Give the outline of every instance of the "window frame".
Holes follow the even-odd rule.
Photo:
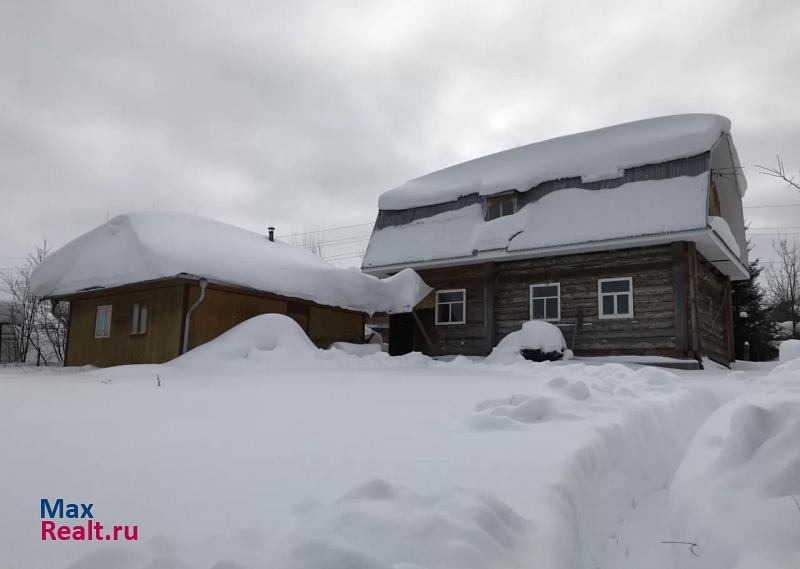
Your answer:
[[[617,277],[598,279],[597,289],[598,293],[598,319],[632,319],[634,315],[634,311],[633,304],[634,300],[633,277]],[[602,292],[602,284],[606,282],[617,282],[619,281],[627,281],[629,285],[629,289],[627,292],[605,293]],[[625,294],[629,296],[628,312],[624,314],[616,314],[617,304],[616,296]],[[614,314],[604,314],[603,309],[603,296],[614,296]]]
[[[111,326],[113,310],[113,304],[96,305],[95,315],[94,334],[94,339],[101,339],[110,338],[111,334]],[[98,319],[100,315],[101,309],[108,309],[103,311],[106,315],[104,319],[104,324],[99,334],[98,329]],[[103,330],[105,330],[105,334],[102,334]]]
[[[146,336],[149,326],[149,307],[147,302],[137,302],[132,304],[131,325],[130,336]],[[141,325],[144,320],[144,326]]]
[[[561,295],[560,282],[555,282],[551,283],[537,283],[529,285],[529,320],[538,320],[550,322],[557,322],[561,320]],[[557,296],[538,297],[544,299],[556,298],[557,302],[557,318],[546,318],[535,319],[533,314],[534,312],[534,295],[533,297],[534,288],[539,287],[551,287],[554,286],[557,288]],[[547,314],[547,304],[545,301],[545,306],[544,313]]]
[[[515,214],[517,211],[517,191],[508,192],[485,197],[484,214],[484,221],[492,221]],[[500,215],[489,219],[489,211],[491,206],[496,205],[500,206]],[[502,206],[506,203],[511,203],[511,213],[503,215],[502,212]]]
[[[466,299],[466,288],[462,288],[458,289],[442,289],[436,291],[434,313],[435,321],[435,325],[439,326],[452,325],[461,325],[466,323],[466,308],[467,304]],[[439,320],[439,307],[440,305],[439,296],[444,293],[462,293],[462,299],[459,303],[463,304],[462,317],[461,321],[448,321],[444,322]],[[457,302],[445,302],[441,304],[449,304],[447,305],[457,304]],[[452,314],[450,310],[448,314]]]

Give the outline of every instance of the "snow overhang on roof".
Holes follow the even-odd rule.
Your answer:
[[[550,140],[484,157],[419,178],[381,196],[381,209],[361,267],[367,272],[379,275],[405,266],[417,268],[548,255],[633,246],[645,242],[668,242],[689,234],[703,242],[722,243],[734,259],[724,252],[705,257],[714,260],[725,258],[726,273],[737,279],[747,266],[743,222],[740,218],[741,196],[746,187],[729,133],[730,121],[717,115],[682,115],[645,120]],[[708,215],[710,172],[718,166],[727,168],[730,187],[725,187],[728,213],[713,226]],[[484,197],[511,189],[517,189],[517,212],[485,222]],[[723,141],[729,159],[719,165]]]
[[[379,201],[379,210],[398,210],[452,201],[469,194],[489,195],[513,189],[524,192],[545,181],[576,177],[588,182],[618,178],[629,168],[694,156],[710,151],[723,134],[730,131],[730,120],[722,116],[710,114],[685,114],[646,119],[551,139],[507,150],[458,164],[414,179],[381,195]]]
[[[162,212],[147,212],[121,215],[79,237],[48,256],[33,273],[31,284],[35,295],[45,297],[64,297],[92,289],[102,289],[189,275],[205,278],[212,281],[368,313],[410,311],[430,290],[415,272],[408,270],[387,279],[379,279],[352,269],[341,269],[328,264],[306,250],[283,243],[270,241],[263,235],[223,223],[190,215]]]

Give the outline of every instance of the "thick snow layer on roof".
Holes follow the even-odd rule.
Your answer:
[[[574,188],[555,191],[524,207],[514,214],[485,222],[482,205],[476,204],[399,226],[392,226],[374,231],[364,259],[364,267],[369,267],[448,259],[469,256],[476,252],[494,252],[499,257],[514,252],[616,239],[623,239],[706,227],[708,172],[695,176],[627,183],[614,189],[590,190]]]
[[[688,114],[653,118],[556,138],[511,149],[452,166],[415,179],[381,195],[378,206],[383,210],[397,210],[451,201],[461,196],[476,193],[488,195],[513,189],[524,192],[544,181],[580,176],[584,182],[620,177],[627,168],[694,156],[710,150],[722,134],[729,132],[731,123],[726,117],[710,114]]]
[[[69,243],[47,257],[32,275],[33,292],[39,296],[59,296],[94,288],[106,288],[186,274],[215,281],[344,308],[368,312],[405,312],[417,304],[430,290],[415,272],[408,270],[386,279],[378,279],[355,270],[333,267],[308,251],[280,242],[271,242],[263,235],[223,223],[190,215],[162,212],[147,212],[120,215]]]

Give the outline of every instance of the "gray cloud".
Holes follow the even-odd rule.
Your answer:
[[[140,2],[7,0],[0,5],[0,202],[2,206],[0,268],[45,237],[58,246],[116,213],[153,207],[197,213],[256,229],[275,223],[281,232],[372,221],[379,193],[417,175],[483,154],[553,136],[649,116],[685,112],[717,112],[729,116],[750,183],[749,204],[799,202],[800,198],[775,181],[756,174],[753,164],[773,161],[780,152],[789,167],[800,170],[800,48],[795,27],[800,10],[796,2],[732,2],[473,2]],[[754,226],[800,226],[800,208],[748,209]]]

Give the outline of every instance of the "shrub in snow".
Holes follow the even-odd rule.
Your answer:
[[[511,362],[521,355],[527,359],[538,361],[569,359],[572,351],[567,350],[565,340],[559,328],[549,322],[538,320],[533,320],[524,323],[521,329],[508,335],[499,342],[487,359],[492,362],[501,363]]]
[[[281,314],[262,314],[246,320],[207,343],[193,349],[176,359],[175,363],[209,363],[249,359],[260,354],[272,353],[287,356],[299,356],[307,354],[317,349],[299,325],[293,319]]]
[[[791,340],[786,340],[780,343],[779,348],[779,362],[787,362],[795,359],[800,358],[800,340],[790,339]]]

